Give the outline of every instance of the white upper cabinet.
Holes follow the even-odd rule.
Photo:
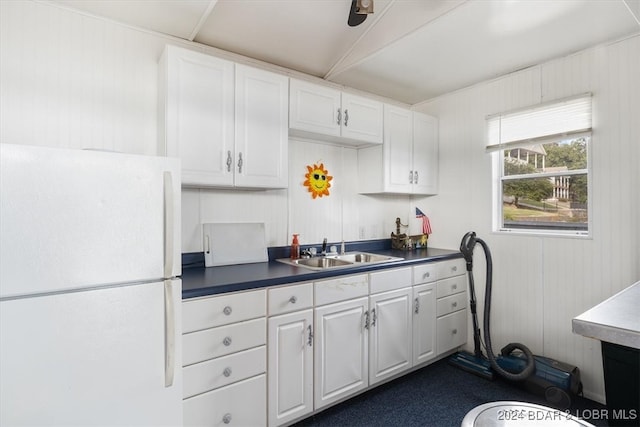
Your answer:
[[[382,147],[369,147],[358,149],[359,177],[359,193],[386,193],[432,195],[437,193],[438,181],[438,123],[436,118],[396,106],[384,104],[384,143]]]
[[[292,135],[307,137],[337,143],[354,146],[381,144],[383,140],[383,106],[381,102],[347,93],[324,86],[302,81],[291,79],[290,84],[289,127]]]
[[[235,185],[243,187],[264,188],[286,188],[288,183],[288,78],[277,74],[241,65],[236,65],[235,142]]]
[[[287,171],[288,125],[288,77],[245,66],[207,55],[173,46],[167,46],[160,61],[159,120],[160,154],[177,157],[182,160],[182,186],[207,187],[285,188],[288,184]]]

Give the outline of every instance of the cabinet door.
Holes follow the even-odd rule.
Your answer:
[[[232,165],[234,146],[234,63],[206,55],[168,45],[161,60],[160,99],[160,152],[168,156],[179,157],[182,161],[182,184],[186,186],[233,185],[233,170]]]
[[[423,114],[414,112],[413,123],[413,194],[437,194],[438,190],[438,122],[436,118]]]
[[[435,283],[422,284],[413,288],[414,304],[413,310],[414,312],[413,321],[413,364],[417,365],[432,359],[436,356],[436,292]]]
[[[356,299],[315,308],[315,342],[314,357],[315,369],[314,382],[315,408],[316,410],[368,387],[368,332],[367,328],[368,304],[368,297]]]
[[[412,293],[411,288],[403,289],[374,295],[370,297],[370,343],[369,378],[370,384],[374,384],[386,378],[390,377],[410,368],[412,364],[412,317],[411,313],[412,303]]]
[[[342,93],[342,110],[341,133],[342,137],[362,141],[373,143],[382,144],[383,140],[383,104],[378,101],[346,93]]]
[[[290,81],[290,107],[289,127],[292,129],[337,137],[340,136],[340,125],[341,121],[338,120],[338,114],[341,107],[341,93],[337,90],[310,83],[292,79]]]
[[[266,71],[240,65],[236,65],[235,122],[235,154],[234,165],[236,186],[258,188],[287,188],[288,181],[288,78]]]
[[[302,311],[271,317],[268,322],[269,336],[268,340],[269,350],[268,354],[269,426],[281,425],[313,411],[313,309],[308,309]]]
[[[412,135],[412,111],[389,105],[385,105],[384,112],[384,173],[385,177],[384,188],[385,191],[397,193],[410,193],[412,189],[411,183],[413,174],[412,163],[413,148]]]

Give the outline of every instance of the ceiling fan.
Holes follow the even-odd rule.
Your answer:
[[[352,0],[351,5],[350,11],[348,17],[348,25],[352,27],[359,25],[364,22],[368,14],[373,13],[373,0]]]

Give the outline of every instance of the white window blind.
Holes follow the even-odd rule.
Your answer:
[[[592,125],[591,112],[591,94],[584,94],[579,96],[564,99],[543,104],[537,106],[490,116],[487,118],[488,134],[487,151],[494,151],[516,146],[521,146],[525,144],[541,144],[560,139],[564,139],[590,133]]]

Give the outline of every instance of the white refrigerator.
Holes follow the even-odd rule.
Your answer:
[[[182,425],[181,325],[180,184],[180,167],[178,159],[92,151],[0,144],[0,425],[128,425]]]

